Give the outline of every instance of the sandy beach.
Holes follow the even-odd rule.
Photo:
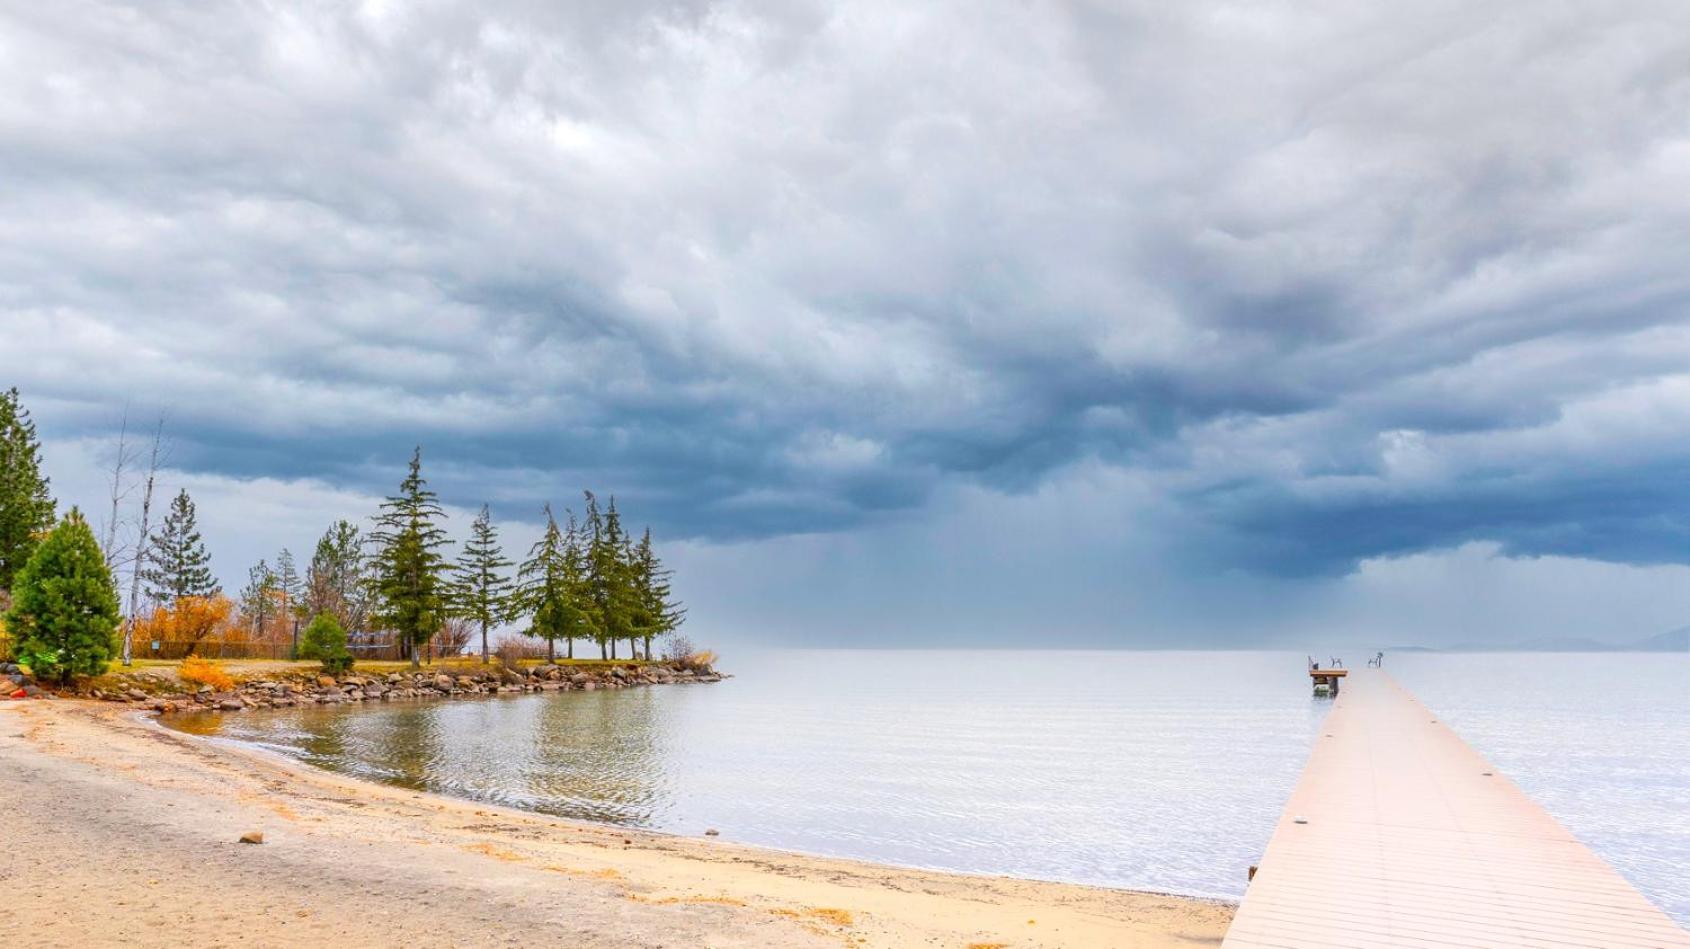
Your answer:
[[[60,700],[0,704],[0,875],[10,896],[0,911],[4,931],[37,946],[201,944],[263,946],[334,937],[368,945],[773,946],[942,947],[1183,946],[1219,944],[1234,908],[1204,900],[1041,882],[918,871],[741,846],[718,838],[684,838],[581,823],[351,780],[240,747],[171,732],[125,707]],[[263,832],[260,846],[237,842],[248,831]]]

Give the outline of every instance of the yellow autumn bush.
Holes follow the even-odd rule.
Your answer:
[[[223,692],[232,690],[235,686],[235,680],[216,663],[197,656],[190,656],[182,661],[177,674],[184,681],[190,684],[209,686],[216,691]]]

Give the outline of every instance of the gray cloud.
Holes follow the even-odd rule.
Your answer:
[[[1298,576],[1342,572],[1369,558],[1492,540],[1505,552],[1664,563],[1690,555],[1682,487],[1690,470],[1690,276],[1681,259],[1690,224],[1690,9],[1674,1],[1556,6],[1505,4],[1030,4],[1006,6],[874,4],[11,4],[0,18],[0,315],[0,369],[64,438],[109,433],[123,401],[169,408],[181,467],[210,477],[312,479],[364,494],[383,491],[410,445],[422,441],[448,499],[466,506],[488,497],[517,517],[586,483],[617,490],[669,535],[719,541],[871,528],[925,509],[957,484],[1032,496],[1055,477],[1094,463],[1132,473],[1148,500],[1132,514],[1183,562]]]

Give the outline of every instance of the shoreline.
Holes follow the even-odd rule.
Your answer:
[[[272,945],[302,937],[353,937],[373,944],[556,943],[573,945],[880,946],[1183,946],[1219,944],[1235,908],[1225,901],[1006,877],[907,868],[565,818],[348,777],[270,750],[178,731],[133,705],[61,700],[8,703],[0,709],[0,816],[18,838],[0,850],[0,871],[36,896],[8,913],[51,946],[122,939],[147,945],[207,938],[238,945]],[[257,867],[260,876],[239,887],[244,903],[271,904],[234,934],[228,909],[203,906],[205,893],[225,891]],[[79,919],[75,893],[110,891],[124,912]],[[102,853],[114,850],[138,861],[139,886],[102,867]],[[95,826],[79,841],[64,841],[56,831],[82,816]],[[234,843],[248,829],[266,834],[260,847]],[[373,881],[397,888],[391,900],[372,897]],[[198,856],[169,871],[184,849]]]
[[[398,791],[424,794],[486,809],[494,809],[544,820],[561,821],[613,832],[629,832],[685,840],[700,840],[699,836],[682,831],[633,827],[485,801],[441,791],[410,788],[404,785],[346,774],[255,742],[213,734],[199,734],[173,726],[170,722],[201,715],[227,714],[210,709],[191,709],[168,716],[134,708],[128,710],[133,721],[146,727],[159,728],[184,737],[263,758],[290,771],[327,775],[365,785],[375,785]],[[1193,900],[1235,909],[1239,904],[1238,898],[1217,894],[1184,893],[1126,886],[912,864],[789,848],[771,844],[718,839],[705,842],[746,847],[792,858],[839,861],[896,870],[990,880],[996,879],[1121,892],[1179,900]],[[496,695],[483,698],[516,699],[521,695]]]

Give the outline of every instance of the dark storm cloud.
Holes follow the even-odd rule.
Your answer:
[[[12,4],[0,18],[0,320],[0,369],[62,437],[109,433],[124,401],[169,408],[180,466],[214,475],[316,479],[362,492],[382,491],[416,442],[450,500],[522,513],[591,484],[626,496],[668,533],[722,540],[848,529],[920,507],[952,481],[1027,493],[1080,463],[1140,471],[1180,528],[1169,549],[1292,575],[1344,570],[1359,558],[1486,540],[1512,551],[1649,561],[1685,559],[1682,474],[1690,463],[1690,271],[1682,265],[1690,218],[1690,7],[1640,1],[1608,5],[1300,3],[958,4]]]

